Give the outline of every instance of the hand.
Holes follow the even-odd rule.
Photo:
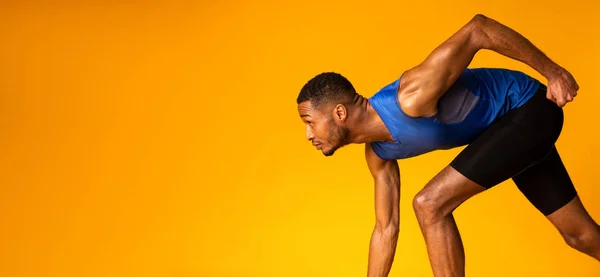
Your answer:
[[[548,84],[547,93],[546,97],[550,100],[554,102],[560,107],[565,106],[568,102],[572,102],[574,98],[577,94],[579,87],[577,83],[571,74],[566,70],[561,68],[558,72],[548,79]]]

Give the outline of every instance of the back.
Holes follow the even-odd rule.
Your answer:
[[[398,101],[398,88],[401,77],[394,82],[384,87],[369,99],[372,106],[379,115],[394,138],[395,142],[371,142],[374,151],[383,159],[395,159],[411,157],[439,149],[448,149],[468,144],[475,138],[487,127],[510,110],[519,107],[529,100],[541,84],[536,80],[521,72],[505,69],[483,68],[465,70],[453,85],[439,100],[437,114],[431,117],[423,118],[410,117],[403,112]]]

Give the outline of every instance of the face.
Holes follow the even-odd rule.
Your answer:
[[[346,114],[344,109],[340,109],[339,105],[327,112],[322,112],[312,107],[310,101],[306,101],[298,104],[298,110],[301,118],[306,126],[306,137],[317,149],[322,151],[325,156],[332,156],[336,150],[344,145],[348,144],[348,140],[349,132],[347,127],[343,126]]]

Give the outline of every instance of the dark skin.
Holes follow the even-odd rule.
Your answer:
[[[488,49],[510,58],[521,61],[536,70],[547,79],[548,88],[547,97],[561,107],[572,101],[579,87],[570,73],[552,61],[529,41],[512,29],[482,15],[477,15],[438,47],[419,65],[403,73],[398,92],[399,103],[404,112],[413,117],[427,117],[436,114],[438,100],[468,66],[479,49]],[[299,113],[306,126],[306,137],[326,156],[333,155],[337,149],[351,143],[364,143],[367,164],[375,183],[375,201],[376,223],[371,237],[368,270],[368,277],[388,276],[394,257],[399,228],[400,175],[397,160],[383,160],[374,153],[369,142],[394,140],[379,116],[364,97],[358,95],[354,98],[314,108],[310,100],[298,104]],[[484,191],[483,187],[469,180],[449,165],[433,178],[414,198],[413,204],[426,244],[434,276],[464,276],[464,250],[452,212],[462,203],[471,197]],[[600,261],[600,229],[577,197],[566,205],[547,217],[570,246]]]

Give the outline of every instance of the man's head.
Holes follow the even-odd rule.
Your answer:
[[[301,90],[297,99],[298,109],[299,114],[306,126],[306,133],[307,139],[311,141],[313,145],[322,151],[325,156],[331,156],[339,148],[349,143],[349,131],[347,123],[348,113],[348,107],[352,105],[357,95],[351,83],[344,77],[338,73],[330,72],[326,72],[318,75],[313,78],[306,83]]]

